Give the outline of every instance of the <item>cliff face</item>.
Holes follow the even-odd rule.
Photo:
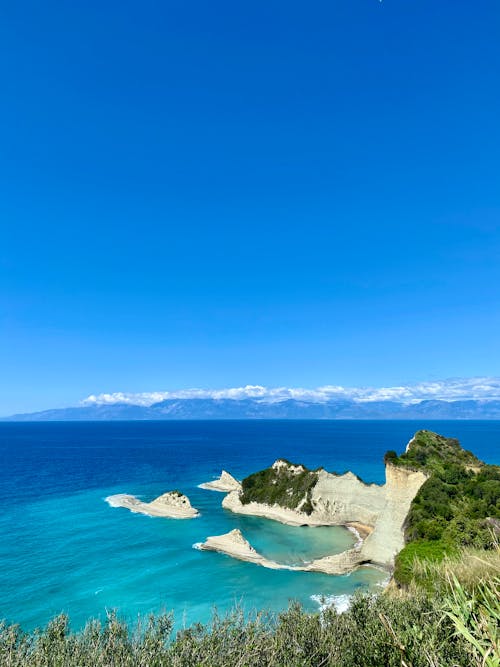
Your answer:
[[[343,524],[349,522],[358,522],[373,527],[385,505],[385,487],[374,484],[366,485],[353,474],[349,472],[342,475],[336,475],[323,470],[318,473],[318,480],[312,492],[313,517],[323,517],[328,523]]]
[[[424,473],[411,471],[386,464],[386,481],[384,485],[366,485],[349,472],[339,477],[322,470],[318,475],[318,481],[312,492],[313,517],[318,518],[323,517],[327,523],[345,524],[351,522],[357,522],[372,527],[373,531],[363,544],[360,555],[361,559],[386,566],[392,566],[396,554],[404,547],[404,535],[403,526],[412,501],[420,488],[427,478]]]
[[[374,530],[365,541],[361,550],[361,555],[364,560],[386,566],[393,567],[394,559],[397,554],[404,546],[404,524],[412,502],[418,491],[427,478],[425,473],[402,469],[387,463],[386,468],[386,483],[382,488],[384,492],[384,503],[374,524]]]

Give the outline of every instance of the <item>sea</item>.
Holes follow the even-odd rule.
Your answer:
[[[213,613],[224,614],[232,609],[282,611],[294,600],[312,612],[331,604],[342,610],[356,589],[377,591],[387,580],[387,573],[366,566],[347,576],[267,569],[214,552],[202,552],[192,546],[237,527],[255,548],[268,557],[290,565],[347,549],[356,537],[341,527],[291,527],[261,518],[239,516],[221,508],[223,494],[199,488],[199,484],[217,478],[223,468],[239,479],[268,466],[280,457],[315,468],[320,466],[339,473],[350,469],[367,482],[384,483],[383,454],[390,449],[401,452],[417,429],[426,428],[460,439],[462,445],[486,462],[500,464],[500,421],[254,421],[0,422],[0,619],[20,624],[26,630],[44,626],[58,612],[68,613],[73,629],[81,629],[89,618],[104,618],[113,609],[130,624],[150,613],[173,612],[177,630],[197,622],[208,622]],[[120,493],[133,494],[146,502],[174,488],[184,492],[201,512],[200,517],[189,520],[153,518],[108,505],[106,497]]]

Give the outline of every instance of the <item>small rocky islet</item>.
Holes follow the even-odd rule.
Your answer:
[[[161,495],[148,503],[139,500],[136,496],[127,494],[118,494],[105,498],[109,505],[113,507],[122,507],[128,509],[134,513],[139,513],[151,516],[179,519],[197,518],[200,514],[196,508],[193,508],[188,497],[179,491],[174,490]]]

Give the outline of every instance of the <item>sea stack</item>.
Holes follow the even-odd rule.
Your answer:
[[[148,503],[143,502],[134,496],[126,494],[119,494],[110,496],[105,500],[113,507],[123,507],[135,513],[140,513],[151,516],[181,519],[194,518],[199,516],[199,511],[192,506],[188,497],[179,491],[170,491],[160,496]]]

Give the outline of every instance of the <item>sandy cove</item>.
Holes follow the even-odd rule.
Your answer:
[[[126,494],[119,494],[107,497],[106,500],[111,507],[122,507],[127,509],[134,513],[139,513],[151,516],[178,519],[185,519],[194,518],[200,515],[199,511],[192,507],[188,497],[175,491],[166,493],[148,503],[143,502],[134,496]]]
[[[373,531],[373,527],[357,522],[348,522],[342,525],[351,530],[356,534],[359,539],[364,541]]]
[[[234,529],[228,533],[217,536],[208,537],[204,543],[199,544],[195,547],[202,550],[219,552],[240,560],[253,563],[271,569],[279,569],[293,571],[314,571],[338,575],[345,574],[352,571],[362,564],[360,556],[360,547],[363,540],[359,540],[355,547],[342,553],[324,557],[300,565],[292,566],[281,564],[266,558],[257,552],[243,536],[239,529]]]

